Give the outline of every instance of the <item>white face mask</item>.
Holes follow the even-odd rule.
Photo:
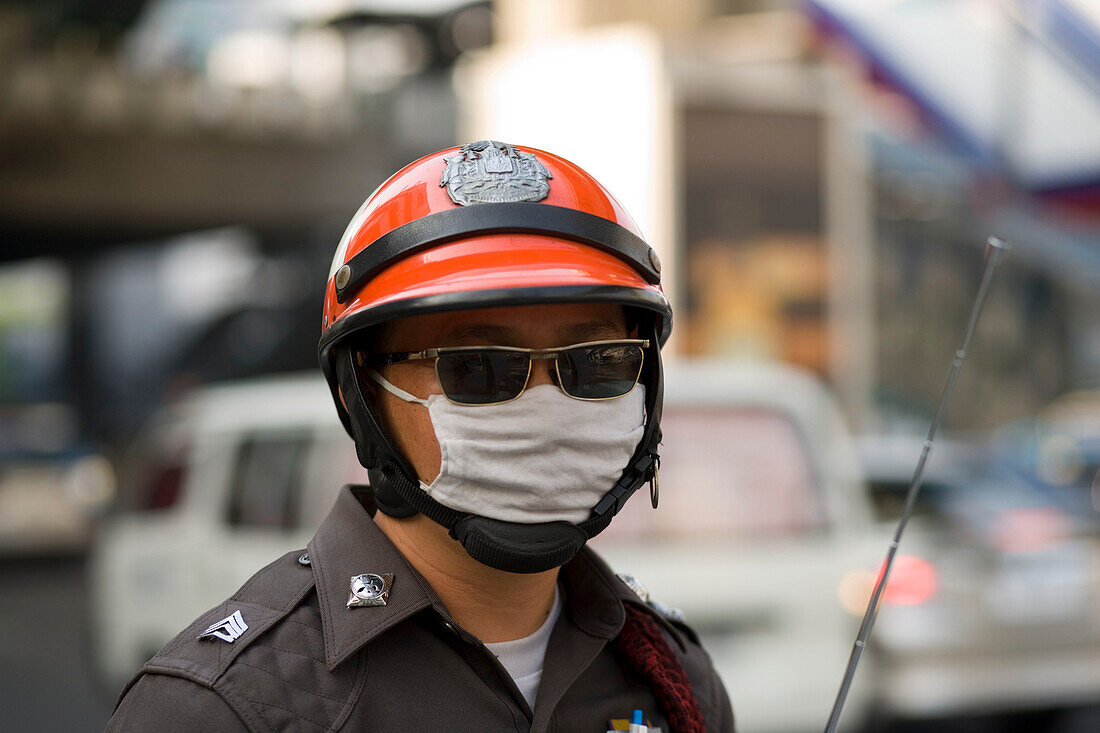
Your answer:
[[[430,485],[420,482],[420,488],[441,504],[455,510],[499,520],[526,524],[556,521],[579,523],[588,518],[592,509],[620,477],[644,433],[645,388],[640,384],[624,397],[598,401],[582,401],[568,397],[555,385],[530,386],[519,398],[502,404],[478,406],[455,405],[439,393],[422,400],[395,386],[372,370],[369,376],[401,400],[426,405],[442,453],[441,472]]]

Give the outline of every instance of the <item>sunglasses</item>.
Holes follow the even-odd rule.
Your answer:
[[[433,348],[420,351],[370,355],[365,361],[369,366],[376,367],[417,360],[434,359],[436,375],[445,397],[452,402],[461,405],[488,405],[504,403],[518,398],[525,390],[530,376],[532,360],[553,360],[557,386],[567,395],[575,399],[591,401],[614,399],[628,394],[638,382],[642,369],[644,349],[650,342],[641,338],[590,342],[548,349],[533,349],[499,346]]]

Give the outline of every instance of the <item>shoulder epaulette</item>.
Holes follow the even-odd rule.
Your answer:
[[[205,612],[169,642],[139,670],[123,691],[123,697],[142,674],[164,674],[185,678],[210,688],[239,655],[253,642],[296,607],[313,586],[312,572],[290,573],[290,578],[300,574],[300,583],[287,583],[287,572],[303,552],[299,551],[285,555],[259,571],[229,599]],[[272,587],[277,587],[279,592],[271,593]],[[261,586],[267,594],[257,592]],[[280,578],[282,583],[276,583],[274,578]]]
[[[644,585],[633,576],[625,573],[617,573],[616,577],[633,592],[640,602],[658,618],[667,627],[673,627],[688,637],[693,644],[700,645],[699,639],[694,630],[688,625],[684,614],[681,609],[667,605],[653,598]]]

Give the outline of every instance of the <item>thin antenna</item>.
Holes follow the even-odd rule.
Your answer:
[[[955,353],[953,365],[947,381],[907,492],[906,500],[893,538],[888,550],[881,574],[875,585],[857,635],[844,676],[825,729],[825,733],[835,733],[842,709],[852,683],[856,669],[876,618],[880,602],[890,574],[902,535],[911,515],[922,482],[925,465],[967,352],[968,346],[980,316],[995,269],[1010,248],[1007,242],[992,235],[987,241],[985,269],[961,345]]]

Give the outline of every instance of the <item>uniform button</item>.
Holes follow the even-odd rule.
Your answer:
[[[305,566],[311,566],[311,560],[308,552],[307,552],[300,555],[297,561],[300,565]]]

